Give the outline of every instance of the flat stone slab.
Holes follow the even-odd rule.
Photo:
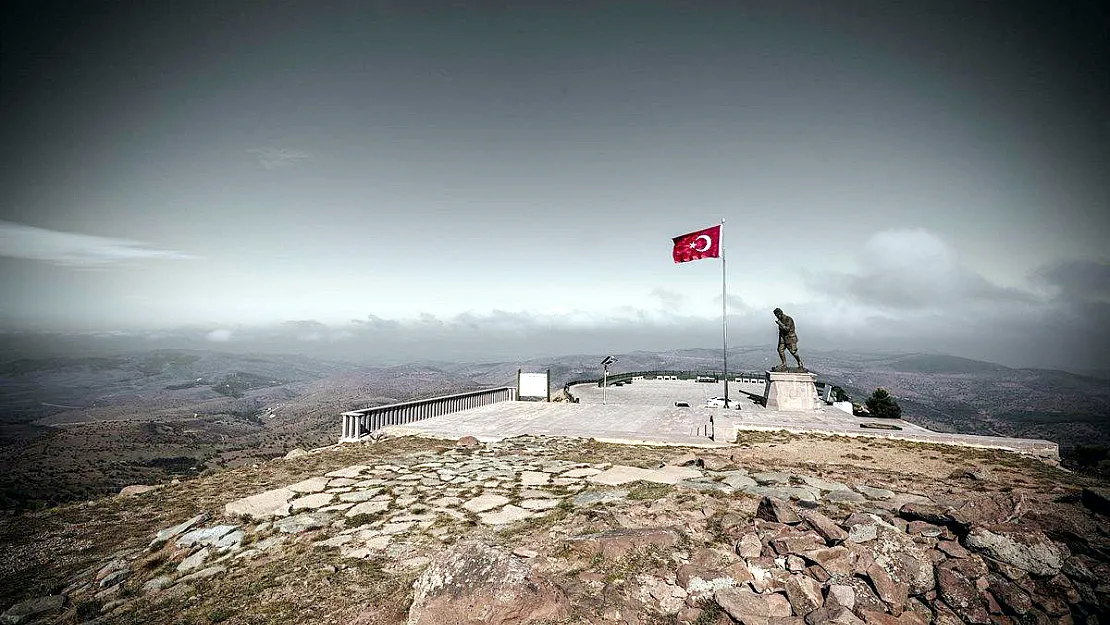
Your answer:
[[[361,476],[363,472],[371,471],[373,467],[365,465],[353,465],[341,469],[335,470],[325,474],[325,477],[334,478],[356,478]]]
[[[328,493],[316,493],[295,499],[290,502],[290,507],[291,511],[295,511],[307,509],[315,509],[320,508],[330,503],[335,495]]]
[[[314,493],[324,491],[327,487],[330,479],[326,477],[313,477],[291,485],[287,486],[287,489],[297,493]]]
[[[499,510],[492,512],[487,512],[479,514],[479,519],[484,523],[490,525],[505,525],[532,517],[532,513],[522,508],[512,505],[507,505]]]
[[[349,509],[346,513],[346,517],[353,517],[362,514],[377,514],[387,511],[390,505],[388,501],[369,501],[360,503]]]
[[[461,507],[472,512],[478,513],[502,506],[510,502],[510,498],[501,495],[491,494],[484,494],[467,501]]]
[[[560,500],[556,499],[525,499],[520,502],[520,507],[529,510],[545,510],[552,509],[558,506]]]
[[[880,488],[876,488],[864,485],[860,485],[856,490],[871,499],[886,500],[895,498],[895,493],[891,490]]]
[[[812,476],[801,476],[802,481],[807,485],[817,488],[823,491],[843,491],[852,490],[848,486],[840,482],[826,480]]]
[[[722,483],[727,485],[734,489],[742,489],[757,486],[757,482],[749,476],[738,474],[726,476],[722,481]]]
[[[211,553],[210,547],[204,547],[188,557],[180,563],[179,563],[176,569],[178,573],[192,570],[199,568]]]
[[[289,502],[297,493],[287,488],[278,488],[237,500],[225,505],[225,516],[249,516],[255,518],[262,518],[287,515],[290,509]]]
[[[380,488],[374,488],[374,489],[354,491],[350,492],[342,493],[339,496],[339,500],[343,502],[360,502],[367,501],[379,494],[383,490]]]
[[[624,500],[629,494],[629,490],[619,489],[596,491],[592,490],[580,493],[574,496],[571,501],[574,506],[585,506],[608,503]]]
[[[208,512],[203,512],[175,526],[158,531],[151,543],[152,546],[170,539],[186,531],[190,528],[199,523],[206,521],[209,517]]]
[[[324,513],[314,512],[308,512],[284,518],[274,523],[274,528],[281,532],[286,533],[294,534],[323,527],[329,523],[331,516]]]
[[[583,478],[595,475],[601,472],[599,469],[591,468],[580,468],[567,471],[559,475],[560,478]]]
[[[551,478],[550,474],[544,472],[530,471],[523,471],[521,477],[521,486],[540,486],[548,484]]]
[[[190,547],[196,545],[210,545],[214,544],[227,534],[236,530],[238,526],[232,525],[217,525],[212,527],[193,530],[188,532],[180,537],[176,542],[176,546],[181,547]]]

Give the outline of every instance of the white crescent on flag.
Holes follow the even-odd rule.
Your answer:
[[[705,252],[711,247],[712,243],[712,239],[707,235],[699,235],[691,245],[694,250],[698,252]],[[697,242],[703,240],[701,239],[705,239],[705,243],[704,247],[697,247]]]

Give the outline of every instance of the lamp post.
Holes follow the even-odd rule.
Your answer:
[[[603,378],[602,393],[603,405],[606,405],[605,393],[607,386],[607,377],[609,370],[609,366],[618,360],[610,354],[602,360],[601,364],[603,368]]]

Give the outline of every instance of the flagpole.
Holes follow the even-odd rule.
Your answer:
[[[723,238],[724,225],[725,221],[722,217],[720,231],[719,248],[722,266],[722,329],[724,385],[724,400],[725,408],[729,409],[728,377],[727,356],[727,282],[726,275],[725,254]]]

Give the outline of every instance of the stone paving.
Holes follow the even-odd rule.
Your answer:
[[[740,493],[806,501],[871,502],[884,508],[921,499],[915,496],[862,485],[854,489],[842,483],[776,472],[749,472],[742,468],[719,471],[691,466],[670,465],[652,469],[606,463],[573,462],[552,457],[579,446],[581,440],[523,436],[473,448],[457,447],[441,452],[415,452],[399,462],[354,465],[227,503],[221,523],[199,528],[209,518],[202,514],[159,532],[150,546],[154,550],[169,542],[189,552],[172,574],[147,581],[147,591],[222,574],[233,562],[256,557],[283,544],[295,535],[316,530],[324,532],[316,546],[339,549],[340,558],[388,557],[407,566],[421,566],[420,547],[448,539],[474,523],[497,529],[550,514],[555,510],[611,504],[625,500],[637,484],[658,484],[703,492]]]
[[[842,483],[776,472],[750,473],[743,469],[717,471],[691,466],[667,466],[651,469],[605,463],[582,463],[543,457],[581,444],[573,439],[519,437],[473,449],[461,448],[411,454],[408,462],[355,465],[225,504],[225,518],[248,517],[285,535],[323,528],[343,528],[318,544],[323,547],[338,547],[343,558],[363,558],[378,554],[402,557],[410,539],[438,539],[457,534],[462,523],[498,527],[545,516],[560,507],[577,507],[621,501],[629,495],[628,485],[638,483],[662,484],[704,492],[744,493],[807,501],[885,501],[897,498],[890,490],[861,486],[857,491]],[[227,545],[242,534],[235,525],[224,524],[189,533],[177,540],[179,546],[199,544]],[[252,557],[265,548],[255,544],[235,557]],[[912,495],[898,495],[898,503],[917,500]],[[199,567],[207,552],[190,568]]]

